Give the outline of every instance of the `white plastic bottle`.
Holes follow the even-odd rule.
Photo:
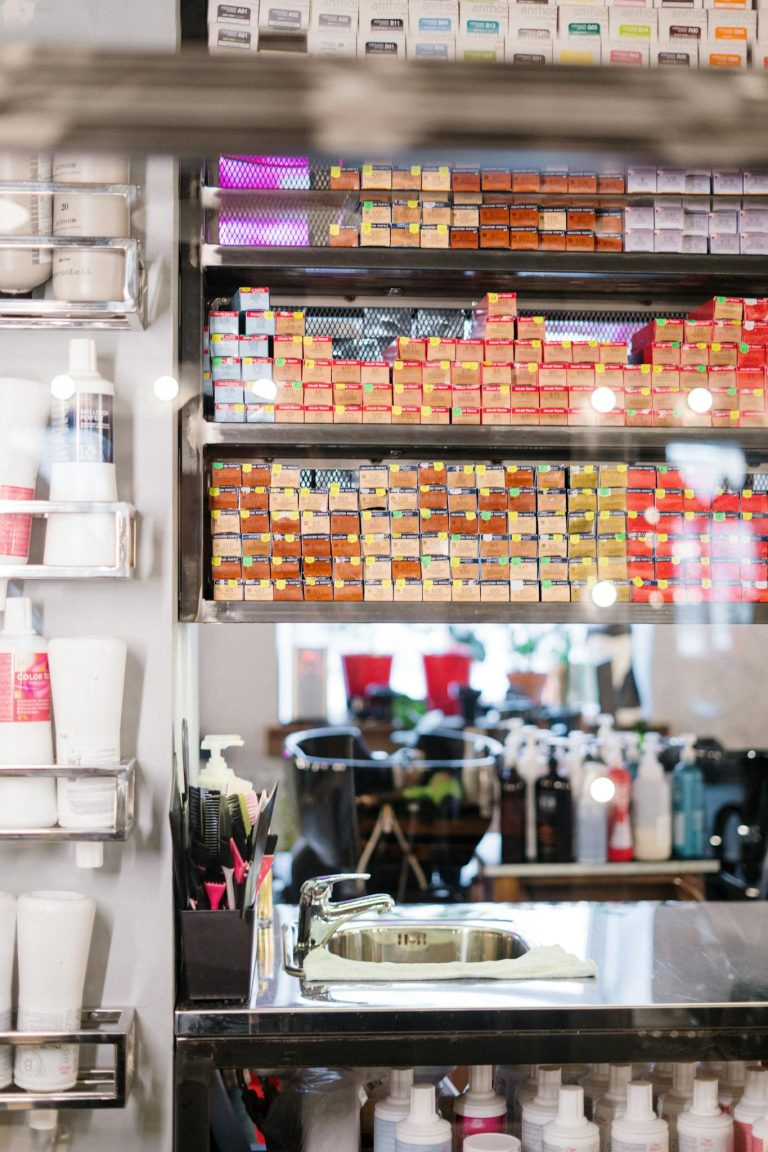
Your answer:
[[[55,249],[53,264],[53,294],[56,299],[83,302],[123,300],[125,279],[125,252],[119,249],[73,248]],[[68,193],[54,196],[53,227],[55,235],[69,238],[84,237],[126,238],[130,232],[130,211],[128,201],[123,195],[96,192]],[[127,162],[121,158],[85,156],[57,156],[54,161],[54,179],[64,183],[125,183],[128,172]]]
[[[627,1089],[632,1077],[632,1064],[612,1064],[610,1067],[608,1091],[594,1103],[594,1119],[600,1131],[600,1140],[601,1152],[610,1152],[611,1144],[611,1126],[616,1116],[626,1108],[627,1096]]]
[[[556,1117],[545,1126],[543,1133],[543,1152],[599,1152],[600,1140],[598,1127],[584,1116],[584,1091],[580,1085],[565,1085],[560,1088],[558,1096],[558,1107]]]
[[[613,796],[614,786],[605,774],[604,766],[595,762],[588,762],[584,765],[581,789],[576,802],[576,860],[580,863],[605,863],[607,859],[608,837],[608,802]]]
[[[32,622],[32,603],[27,597],[7,599],[3,629],[0,633],[0,764],[18,766],[50,766],[53,762],[51,718],[51,691],[47,641],[35,632]],[[14,777],[0,779],[0,829],[50,828],[57,823],[55,779],[51,777]]]
[[[753,1122],[752,1128],[751,1152],[768,1152],[768,1113]]]
[[[34,499],[40,455],[43,447],[50,406],[49,388],[41,382],[21,378],[0,377],[0,500],[30,501]],[[0,519],[0,575],[3,567],[24,565],[28,560],[33,517],[27,515],[1,514]],[[5,608],[7,581],[0,578],[0,612]]]
[[[653,1091],[654,1109],[660,1113],[660,1104],[664,1095],[672,1088],[674,1065],[672,1062],[656,1062],[653,1072],[650,1078],[653,1086]]]
[[[495,1133],[483,1133],[468,1137],[464,1142],[462,1152],[520,1152],[521,1148],[520,1140],[511,1135]]]
[[[455,1126],[454,1131],[456,1148],[460,1150],[466,1137],[479,1133],[502,1133],[506,1132],[507,1105],[504,1097],[495,1093],[493,1087],[493,1067],[489,1065],[471,1065],[469,1071],[469,1082],[467,1090],[454,1103]]]
[[[658,736],[654,733],[648,733],[645,738],[637,776],[633,786],[632,801],[632,819],[635,859],[642,861],[662,861],[670,859],[672,846],[671,788],[658,757]]]
[[[4,248],[0,249],[0,292],[12,294],[25,293],[46,282],[51,277],[52,253],[50,248]],[[48,195],[3,194],[0,198],[0,233],[4,235],[33,236],[52,236],[52,197]],[[51,160],[48,156],[0,153],[0,181],[51,181]]]
[[[610,1067],[609,1063],[593,1063],[589,1072],[581,1079],[580,1083],[584,1090],[584,1109],[588,1119],[594,1119],[594,1107],[595,1101],[605,1094],[609,1087]]]
[[[54,403],[54,450],[51,470],[50,499],[54,501],[97,502],[114,502],[117,498],[116,475],[113,451],[113,407],[114,385],[100,376],[97,367],[95,342],[89,339],[70,339],[67,375],[73,391],[67,400]],[[47,522],[44,561],[48,566],[114,566],[116,559],[115,519],[110,513],[51,513]]]
[[[633,1081],[628,1085],[626,1110],[614,1118],[611,1128],[611,1142],[612,1152],[668,1152],[669,1139],[668,1124],[663,1120],[657,1117],[653,1110],[653,1085],[648,1081]]]
[[[517,1086],[515,1096],[515,1101],[514,1118],[520,1121],[522,1114],[522,1109],[524,1105],[531,1102],[536,1096],[538,1092],[538,1077],[539,1065],[532,1064],[527,1066],[528,1070],[527,1076],[520,1081]]]
[[[451,1152],[451,1127],[449,1122],[441,1118],[436,1111],[435,1090],[432,1085],[414,1085],[411,1089],[411,1100],[409,1115],[396,1125],[395,1152]]]
[[[746,1072],[746,1085],[744,1093],[733,1109],[732,1114],[734,1121],[734,1152],[751,1152],[752,1127],[755,1120],[768,1113],[768,1071],[757,1065],[750,1065]]]
[[[386,1098],[376,1103],[374,1111],[374,1123],[373,1144],[374,1152],[394,1152],[396,1131],[397,1124],[408,1116],[410,1109],[410,1095],[413,1084],[413,1068],[399,1069],[391,1069],[389,1094]]]
[[[533,1100],[524,1104],[522,1110],[522,1126],[521,1130],[522,1152],[542,1152],[544,1127],[556,1116],[558,1107],[558,1095],[561,1085],[561,1070],[560,1066],[540,1065],[538,1069],[538,1084],[537,1093]]]
[[[210,735],[205,736],[200,745],[202,751],[210,751],[210,757],[205,767],[200,770],[198,781],[199,786],[225,794],[246,794],[253,791],[253,784],[248,780],[237,777],[232,769],[228,766],[222,753],[227,747],[244,747],[244,741],[240,736],[232,734]]]
[[[659,1108],[661,1115],[669,1124],[669,1142],[670,1152],[677,1152],[678,1147],[677,1136],[677,1120],[680,1114],[691,1104],[693,1097],[693,1088],[696,1071],[696,1062],[678,1062],[674,1064],[672,1087],[664,1095],[660,1102]]]
[[[723,1110],[732,1114],[735,1106],[741,1098],[744,1092],[746,1081],[746,1061],[726,1061],[724,1072],[719,1079],[719,1094],[718,1101]]]
[[[544,770],[544,765],[538,751],[536,730],[527,730],[525,737],[525,742],[518,760],[518,771],[526,784],[526,821],[525,825],[526,859],[535,862],[537,853],[536,834],[536,817],[535,786],[537,780]]]
[[[694,1081],[692,1105],[678,1115],[677,1122],[678,1145],[681,1152],[733,1152],[733,1118],[728,1114],[721,1111],[718,1102],[718,1081],[712,1077],[701,1077]]]

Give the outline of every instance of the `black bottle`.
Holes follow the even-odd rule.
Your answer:
[[[526,783],[518,773],[514,766],[507,766],[502,772],[500,779],[500,789],[501,793],[500,806],[501,862],[505,864],[525,863]]]
[[[558,773],[558,760],[554,753],[550,756],[547,774],[536,781],[535,792],[537,844],[537,861],[541,863],[562,863],[573,862],[573,817],[571,789],[569,781]]]

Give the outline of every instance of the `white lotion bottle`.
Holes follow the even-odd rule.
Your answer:
[[[121,753],[120,738],[127,649],[125,641],[114,637],[55,638],[48,645],[56,735],[57,764],[68,767],[118,765]],[[114,779],[84,775],[79,778],[60,778],[58,782],[58,821],[63,828],[88,830],[114,828],[116,815],[116,785]],[[77,845],[77,861],[81,867],[99,867],[103,861],[103,846],[97,842]]]
[[[545,1126],[543,1134],[543,1152],[599,1152],[600,1138],[597,1125],[587,1120],[584,1114],[584,1091],[580,1085],[565,1085],[560,1088],[558,1096],[558,1108],[556,1118]]]
[[[34,500],[38,469],[49,414],[50,400],[49,390],[43,383],[33,380],[11,377],[0,377],[0,500],[14,500],[25,501]],[[28,560],[33,517],[26,515],[0,514],[0,575],[3,567],[24,565]],[[0,612],[5,608],[7,581],[0,578]]]
[[[524,1104],[522,1110],[522,1119],[521,1136],[523,1152],[542,1152],[543,1132],[545,1125],[555,1118],[558,1106],[558,1095],[561,1085],[561,1070],[560,1066],[540,1065],[538,1069],[538,1086],[537,1093],[533,1100]]]
[[[677,1117],[677,1133],[680,1152],[733,1152],[734,1130],[733,1118],[728,1114],[721,1111],[718,1102],[718,1083],[715,1077],[701,1077],[694,1080],[692,1104]]]
[[[614,1064],[610,1066],[608,1091],[595,1102],[594,1109],[594,1120],[600,1129],[600,1138],[601,1152],[610,1152],[611,1144],[611,1125],[616,1116],[626,1108],[627,1096],[627,1089],[632,1077],[632,1064]]]
[[[734,1152],[751,1152],[752,1128],[754,1121],[768,1113],[768,1071],[757,1065],[750,1065],[746,1072],[746,1085],[744,1093],[732,1111],[734,1122]]]
[[[629,1083],[627,1091],[627,1104],[625,1112],[613,1119],[611,1133],[612,1152],[668,1152],[669,1140],[668,1123],[657,1117],[653,1110],[653,1085],[647,1081],[637,1081]]]
[[[595,1101],[605,1094],[609,1089],[610,1067],[609,1063],[593,1063],[590,1070],[580,1081],[581,1085],[584,1090],[584,1110],[588,1119],[594,1119],[594,1107]]]
[[[75,248],[55,249],[53,264],[53,294],[55,299],[82,302],[118,301],[123,299],[125,283],[125,252],[118,249]],[[130,211],[128,201],[123,195],[95,192],[63,193],[54,197],[53,228],[55,235],[70,238],[85,237],[126,238],[130,232]],[[54,180],[64,183],[86,184],[91,183],[127,183],[128,163],[124,158],[112,157],[57,155],[54,159],[53,170]]]
[[[84,984],[90,948],[95,909],[94,900],[75,892],[61,891],[43,891],[23,894],[19,899],[17,909],[19,997],[17,1025],[20,1031],[72,1031],[80,1028]],[[73,1044],[19,1046],[16,1051],[13,1082],[21,1089],[36,1092],[60,1092],[74,1088],[77,1079],[79,1047]]]
[[[55,400],[53,410],[53,461],[51,467],[50,499],[54,501],[97,502],[114,502],[117,498],[116,475],[113,451],[113,407],[114,385],[100,376],[97,367],[95,342],[89,339],[70,339],[67,377],[71,388],[70,396],[65,400]],[[47,522],[44,561],[47,566],[80,566],[103,567],[114,566],[116,559],[115,519],[110,513],[51,513]]]
[[[395,1152],[451,1152],[451,1127],[449,1122],[441,1118],[436,1111],[435,1090],[432,1085],[414,1085],[411,1089],[410,1110],[408,1116],[396,1125]]]
[[[691,1104],[693,1097],[693,1088],[696,1071],[696,1062],[678,1062],[674,1064],[672,1087],[662,1098],[659,1105],[661,1116],[669,1123],[669,1142],[670,1152],[677,1152],[678,1147],[677,1130],[677,1120],[680,1114]]]
[[[8,893],[0,892],[0,1030],[7,1031],[12,1027],[12,980],[15,949],[16,915],[16,898]],[[0,1089],[8,1087],[12,1083],[13,1071],[12,1048],[8,1046],[0,1046]]]
[[[493,1086],[493,1065],[471,1065],[469,1071],[469,1084],[467,1090],[454,1102],[455,1132],[457,1150],[461,1150],[464,1140],[469,1136],[480,1133],[506,1133],[507,1105],[504,1097],[495,1093]]]
[[[25,597],[7,599],[3,629],[0,633],[0,764],[20,767],[49,766],[54,762],[51,725],[51,691],[47,641],[35,632],[32,622],[32,603]],[[56,824],[55,779],[51,777],[2,777],[0,781],[0,829],[47,828]]]
[[[768,1113],[753,1122],[752,1128],[751,1152],[768,1152]]]
[[[390,1085],[388,1097],[376,1103],[374,1110],[374,1121],[373,1144],[374,1152],[394,1152],[397,1124],[406,1118],[410,1111],[410,1095],[413,1084],[413,1068],[398,1069],[394,1067],[390,1074]]]
[[[0,195],[0,234],[8,236],[52,236],[52,199],[51,195],[5,194]],[[4,248],[0,249],[0,293],[17,294],[29,292],[51,278],[52,250],[48,248]],[[49,156],[0,153],[0,181],[51,181],[51,161]]]
[[[632,802],[632,820],[635,858],[640,861],[664,861],[670,858],[672,851],[672,811],[670,783],[658,758],[658,737],[653,733],[648,733],[645,738],[637,776],[633,785]]]

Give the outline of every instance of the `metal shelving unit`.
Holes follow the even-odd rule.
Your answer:
[[[112,826],[101,828],[68,828],[57,826],[46,828],[17,828],[0,830],[0,842],[12,840],[30,840],[46,842],[101,842],[110,841],[123,842],[127,840],[134,826],[135,808],[136,760],[130,759],[113,766],[80,765],[70,768],[56,765],[34,766],[0,766],[0,779],[20,777],[80,780],[88,779],[101,780],[113,780],[115,785],[115,818]]]

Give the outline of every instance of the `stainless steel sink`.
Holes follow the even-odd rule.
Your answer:
[[[340,927],[325,945],[332,954],[351,960],[375,963],[429,964],[459,962],[471,963],[519,958],[529,950],[528,944],[513,930],[491,925],[460,923],[442,923],[409,921],[397,923],[355,924]]]

